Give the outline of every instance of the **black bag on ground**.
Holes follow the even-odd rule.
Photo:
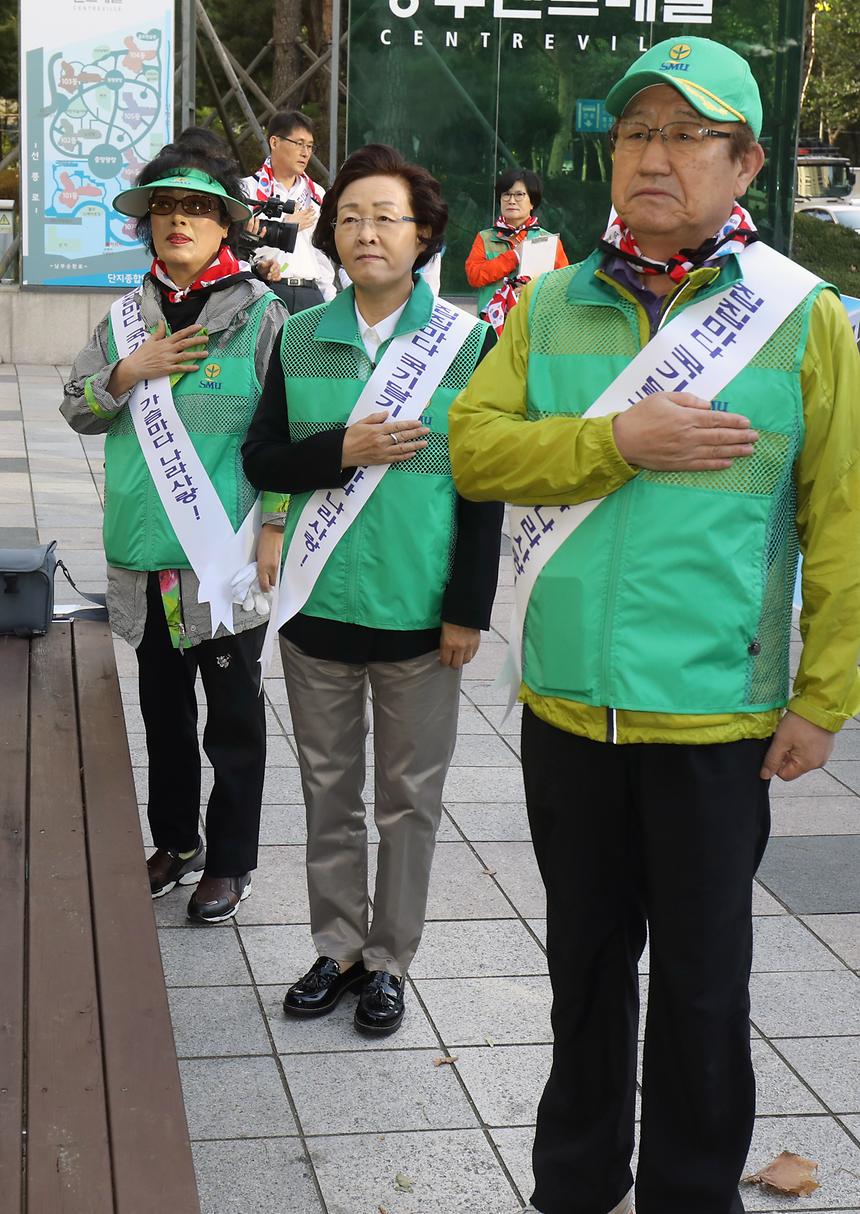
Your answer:
[[[24,637],[45,634],[53,615],[54,593],[54,576],[57,560],[55,552],[56,540],[50,543],[26,548],[0,549],[0,635],[13,635]]]

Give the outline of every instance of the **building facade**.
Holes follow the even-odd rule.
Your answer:
[[[790,240],[794,160],[798,117],[803,36],[803,0],[350,0],[347,123],[347,151],[372,141],[387,142],[431,170],[443,184],[451,213],[442,288],[448,294],[467,293],[463,264],[476,232],[494,221],[493,181],[507,167],[520,164],[542,174],[545,198],[539,213],[543,227],[560,233],[571,260],[590,252],[603,230],[609,211],[609,120],[602,99],[636,54],[664,39],[677,36],[682,71],[684,38],[690,35],[712,37],[731,46],[748,60],[761,88],[765,116],[762,138],[769,161],[746,200],[766,238],[786,252]]]

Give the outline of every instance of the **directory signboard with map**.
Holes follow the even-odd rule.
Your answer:
[[[38,3],[22,3],[20,19],[22,128],[21,136],[23,268],[22,285],[59,287],[107,287],[119,290],[140,282],[151,258],[135,238],[134,221],[118,214],[110,205],[112,197],[131,184],[143,165],[172,137],[174,0],[42,0]]]

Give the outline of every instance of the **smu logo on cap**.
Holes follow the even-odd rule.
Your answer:
[[[669,53],[669,60],[663,62],[660,66],[662,71],[673,72],[687,72],[690,66],[684,61],[690,56],[692,49],[688,44],[680,43],[670,48]]]

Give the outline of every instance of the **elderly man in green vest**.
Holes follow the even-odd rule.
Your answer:
[[[553,988],[554,1064],[537,1113],[532,1207],[542,1214],[628,1214],[632,1209],[639,959],[649,932],[650,974],[643,1066],[640,1146],[635,1187],[636,1214],[742,1214],[738,1185],[750,1142],[755,1107],[748,1024],[752,880],[769,835],[768,781],[794,779],[827,762],[837,730],[860,708],[857,671],[860,599],[860,362],[838,294],[760,242],[749,214],[737,203],[763,165],[760,96],[746,61],[714,41],[662,42],[640,57],[610,92],[613,214],[596,252],[579,265],[548,274],[526,287],[496,350],[481,364],[451,412],[451,457],[458,488],[465,497],[512,502],[512,542],[518,589],[512,648],[524,702],[522,754],[529,820],[547,896],[547,949]],[[801,664],[790,691],[789,648],[798,543],[804,555]]]

